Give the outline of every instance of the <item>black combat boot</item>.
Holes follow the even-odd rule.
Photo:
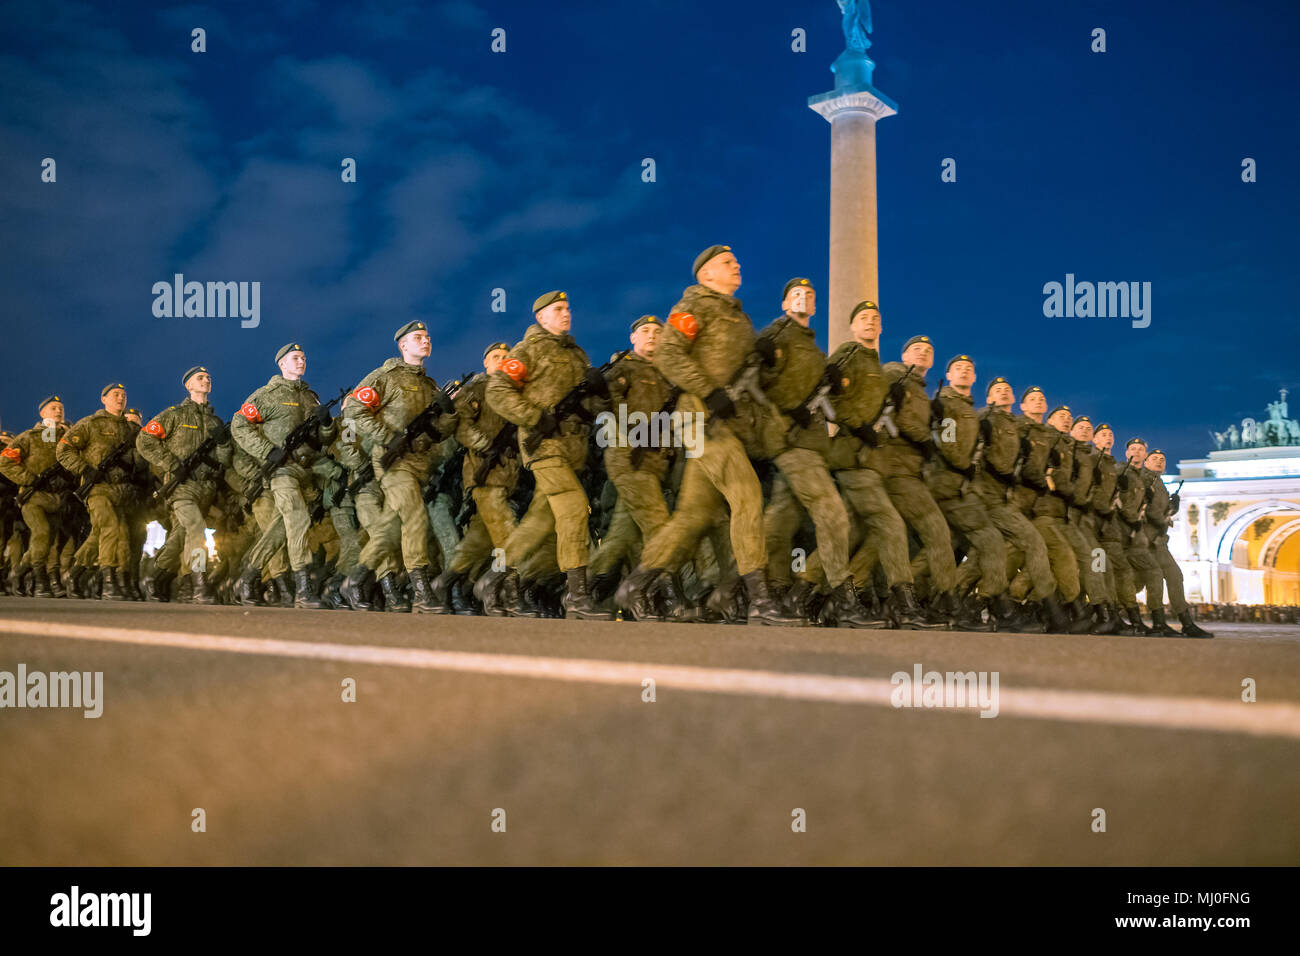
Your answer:
[[[160,570],[155,567],[154,571],[143,579],[144,592],[147,600],[153,602],[165,602],[170,600],[171,583],[176,579],[175,571]]]
[[[1126,609],[1128,620],[1134,631],[1135,635],[1140,636],[1150,636],[1151,630],[1144,622],[1138,605],[1131,605]]]
[[[411,612],[411,606],[398,582],[398,577],[396,573],[390,573],[379,580],[385,603],[384,611],[398,613],[407,613]]]
[[[910,630],[946,630],[946,623],[934,623],[922,613],[912,582],[893,585],[891,596],[891,612],[898,628]]]
[[[958,601],[954,592],[943,592],[936,594],[932,594],[928,603],[923,609],[923,613],[928,621],[933,625],[937,625],[938,629],[951,630],[958,610]]]
[[[1086,634],[1090,632],[1094,623],[1093,618],[1082,591],[1068,605],[1070,621],[1067,633],[1074,634]]]
[[[11,572],[10,579],[11,590],[14,594],[28,597],[33,596],[33,573],[30,565],[22,563]]]
[[[456,586],[464,577],[462,573],[445,570],[430,583],[430,599],[436,610],[431,613],[450,614],[456,613],[452,597]]]
[[[1058,593],[1054,593],[1043,600],[1046,617],[1046,633],[1057,634],[1066,634],[1070,633],[1071,622],[1064,609]]]
[[[261,604],[262,589],[261,570],[258,566],[245,566],[234,586],[234,596],[236,604],[246,606],[257,606]]]
[[[335,573],[326,582],[321,595],[322,606],[327,609],[347,609],[347,604],[341,593],[341,586],[346,577],[340,573]]]
[[[340,593],[347,605],[353,610],[368,611],[373,609],[372,604],[366,600],[364,586],[368,579],[373,578],[374,571],[358,563],[340,585]]]
[[[480,577],[474,586],[473,595],[482,603],[484,615],[505,617],[522,610],[522,590],[517,569],[507,567],[502,570],[490,570]]]
[[[963,600],[958,599],[957,610],[954,617],[953,630],[969,632],[994,632],[997,628],[997,623],[991,609],[987,620],[985,620],[984,611],[989,602],[973,592]]]
[[[1010,597],[1008,593],[1004,592],[994,597],[990,611],[990,619],[994,622],[996,631],[1003,633],[1020,633],[1025,630],[1024,621],[1021,615],[1021,609]]]
[[[443,605],[433,599],[428,578],[428,568],[423,566],[410,570],[409,575],[412,591],[411,607],[412,613],[434,613],[439,614],[448,613]]]
[[[599,608],[589,592],[586,566],[567,570],[567,589],[562,603],[565,619],[613,621],[613,614]]]
[[[289,571],[285,571],[275,577],[278,605],[282,608],[290,609],[294,607],[294,596],[293,577]]]
[[[454,581],[451,591],[451,605],[455,614],[465,616],[478,616],[482,614],[482,609],[473,597],[472,591],[468,577],[462,575]]]
[[[749,601],[747,620],[750,625],[783,626],[799,626],[806,623],[803,619],[788,612],[768,594],[766,583],[766,571],[762,567],[742,576]]]
[[[295,596],[293,607],[301,609],[322,609],[323,603],[315,593],[310,576],[310,570],[304,567],[293,571]]]
[[[56,567],[48,570],[49,584],[52,595],[56,598],[62,599],[68,596],[64,585],[63,578],[60,568]]]
[[[212,593],[206,578],[206,571],[193,570],[190,576],[192,584],[192,595],[189,601],[195,605],[212,605],[216,604],[216,598]]]
[[[652,587],[659,576],[663,573],[662,569],[638,567],[622,581],[616,591],[614,599],[615,605],[624,612],[624,618],[636,621],[652,620],[657,618],[657,611],[653,602]]]
[[[121,584],[123,593],[126,600],[134,602],[143,602],[145,599],[139,588],[136,574],[133,570],[129,569],[121,573]]]
[[[613,570],[594,575],[589,575],[588,582],[588,589],[593,601],[600,605],[609,602],[615,593],[622,578],[621,570],[617,568]]]
[[[124,599],[120,587],[116,568],[110,567],[101,569],[101,584],[100,600],[120,601]]]
[[[820,600],[812,583],[804,579],[796,579],[782,595],[778,589],[772,588],[767,592],[773,603],[783,609],[786,615],[799,621],[800,626],[810,626],[819,619],[816,613],[824,602]]]
[[[1207,631],[1197,625],[1191,615],[1190,609],[1183,611],[1179,616],[1179,621],[1183,625],[1182,636],[1190,638],[1211,638],[1214,636],[1212,632]]]
[[[1093,625],[1088,633],[1096,635],[1114,634],[1118,628],[1119,622],[1111,615],[1109,606],[1105,604],[1097,604],[1089,606],[1093,616]]]
[[[1176,637],[1182,635],[1177,630],[1169,625],[1166,619],[1165,610],[1163,606],[1151,608],[1152,624],[1150,631],[1151,636],[1160,637]]]
[[[660,619],[668,622],[685,623],[692,622],[697,619],[696,609],[685,593],[679,574],[673,573],[665,573],[659,577],[655,584],[655,599]]]
[[[740,625],[747,625],[748,600],[743,583],[739,577],[728,575],[711,591],[705,601],[702,618],[706,623],[722,623]]]
[[[39,598],[53,598],[54,596],[50,588],[50,584],[47,569],[43,566],[33,568],[33,596]]]
[[[508,615],[512,617],[538,619],[549,616],[544,594],[544,586],[541,581],[533,579],[527,580],[520,579],[518,585],[519,600],[506,607]]]
[[[874,629],[884,629],[888,622],[870,614],[861,602],[850,577],[831,592],[820,605],[817,621],[821,626],[830,627]]]

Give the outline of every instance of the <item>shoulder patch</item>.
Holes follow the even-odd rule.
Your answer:
[[[500,370],[509,378],[517,384],[523,384],[527,379],[527,369],[523,362],[516,358],[509,358],[500,365]]]
[[[698,322],[693,314],[686,312],[675,312],[670,314],[669,325],[676,329],[692,342],[698,333]]]
[[[147,423],[143,430],[146,433],[158,439],[162,439],[166,437],[166,431],[157,419],[153,419]]]
[[[365,406],[372,409],[378,407],[379,403],[379,398],[376,391],[372,386],[364,385],[356,388],[352,394],[352,397]]]
[[[247,420],[252,423],[261,423],[262,420],[260,414],[254,405],[246,402],[240,407],[239,412]]]
[[[22,453],[20,449],[16,447],[9,447],[0,451],[0,455],[10,459],[16,462],[20,462],[22,457]]]

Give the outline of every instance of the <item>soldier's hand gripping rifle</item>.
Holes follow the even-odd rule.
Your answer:
[[[906,383],[913,373],[915,365],[908,365],[904,374],[890,386],[886,399],[876,419],[892,438],[898,438],[899,430],[893,418],[902,402],[905,395]]]
[[[760,406],[773,407],[760,385],[760,369],[765,364],[763,352],[755,351],[750,354],[727,385],[716,389],[703,399],[710,413],[706,426],[706,433],[715,421],[733,418],[737,413],[736,403],[747,393]]]
[[[838,394],[840,390],[840,377],[836,372],[836,366],[828,365],[822,377],[806,399],[786,413],[794,422],[795,426],[805,428],[811,426],[815,413],[821,411],[827,423],[835,421],[835,412],[828,396]]]
[[[484,453],[472,476],[474,488],[481,486],[492,470],[501,462],[507,458],[517,454],[517,426],[512,423],[506,423],[498,432]]]
[[[654,417],[661,415],[672,415],[682,392],[681,387],[673,386],[666,401]],[[649,449],[648,444],[639,444],[632,448],[629,454],[629,462],[634,471],[639,469]]]
[[[56,494],[67,490],[71,485],[71,475],[60,465],[56,463],[41,473],[32,484],[26,486],[19,491],[16,497],[16,504],[21,509],[34,494],[40,492],[48,492]]]
[[[294,452],[305,444],[320,450],[319,430],[330,420],[330,410],[350,393],[351,389],[343,388],[330,402],[319,405],[286,436],[282,445],[274,447],[260,467],[257,477],[249,483],[243,499],[243,509],[250,512],[253,504],[266,488],[272,474],[292,457]]]
[[[444,439],[436,424],[439,417],[456,413],[452,399],[464,383],[469,381],[474,373],[468,372],[460,378],[450,381],[437,391],[428,405],[408,423],[404,430],[386,445],[380,460],[381,467],[388,469],[410,450],[414,442],[419,438],[426,435],[436,444]]]
[[[1180,507],[1180,491],[1186,479],[1180,479],[1178,485],[1170,496],[1170,511],[1171,515],[1177,513]]]
[[[213,433],[203,440],[197,448],[178,465],[167,482],[151,494],[150,500],[157,503],[166,501],[179,486],[190,478],[199,467],[205,463],[219,468],[219,462],[212,456],[217,447],[227,441],[230,434],[229,425],[223,422]]]
[[[127,466],[123,461],[128,452],[134,449],[135,443],[135,438],[133,434],[117,446],[95,466],[85,472],[81,485],[74,493],[79,500],[85,502],[93,488],[104,481],[111,472],[117,467],[127,471]]]
[[[523,443],[523,450],[530,455],[535,451],[542,441],[553,436],[566,419],[576,417],[590,424],[596,418],[585,408],[584,401],[591,396],[609,397],[608,385],[604,374],[630,353],[630,348],[613,356],[610,361],[598,368],[589,368],[582,381],[561,398],[551,410],[545,410]]]

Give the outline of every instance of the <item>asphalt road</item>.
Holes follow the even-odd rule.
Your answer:
[[[73,709],[0,709],[0,865],[341,864],[1300,864],[1300,627],[1216,624],[1214,641],[510,620],[2,598],[0,602],[0,671],[103,671],[103,714],[94,720]],[[881,698],[880,684],[918,664],[928,670],[997,672],[1002,710],[990,720],[972,709],[896,708]],[[342,700],[346,678],[356,680],[355,703]],[[205,811],[206,832],[191,828],[195,808]],[[1240,699],[1246,678],[1255,683],[1256,702]],[[1094,832],[1097,809],[1105,813],[1105,832]],[[802,809],[805,831],[791,829]]]

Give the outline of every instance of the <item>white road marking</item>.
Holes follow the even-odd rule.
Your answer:
[[[293,641],[0,619],[0,633],[292,658],[404,667],[419,669],[641,687],[643,679],[654,678],[657,692],[666,689],[889,707],[894,685],[887,679],[631,662]],[[1254,735],[1300,739],[1300,705],[1288,703],[1245,703],[1232,699],[1135,695],[1128,693],[1037,688],[1008,688],[1002,685],[999,694],[1000,714],[1025,718]],[[977,706],[933,709],[978,713]]]

